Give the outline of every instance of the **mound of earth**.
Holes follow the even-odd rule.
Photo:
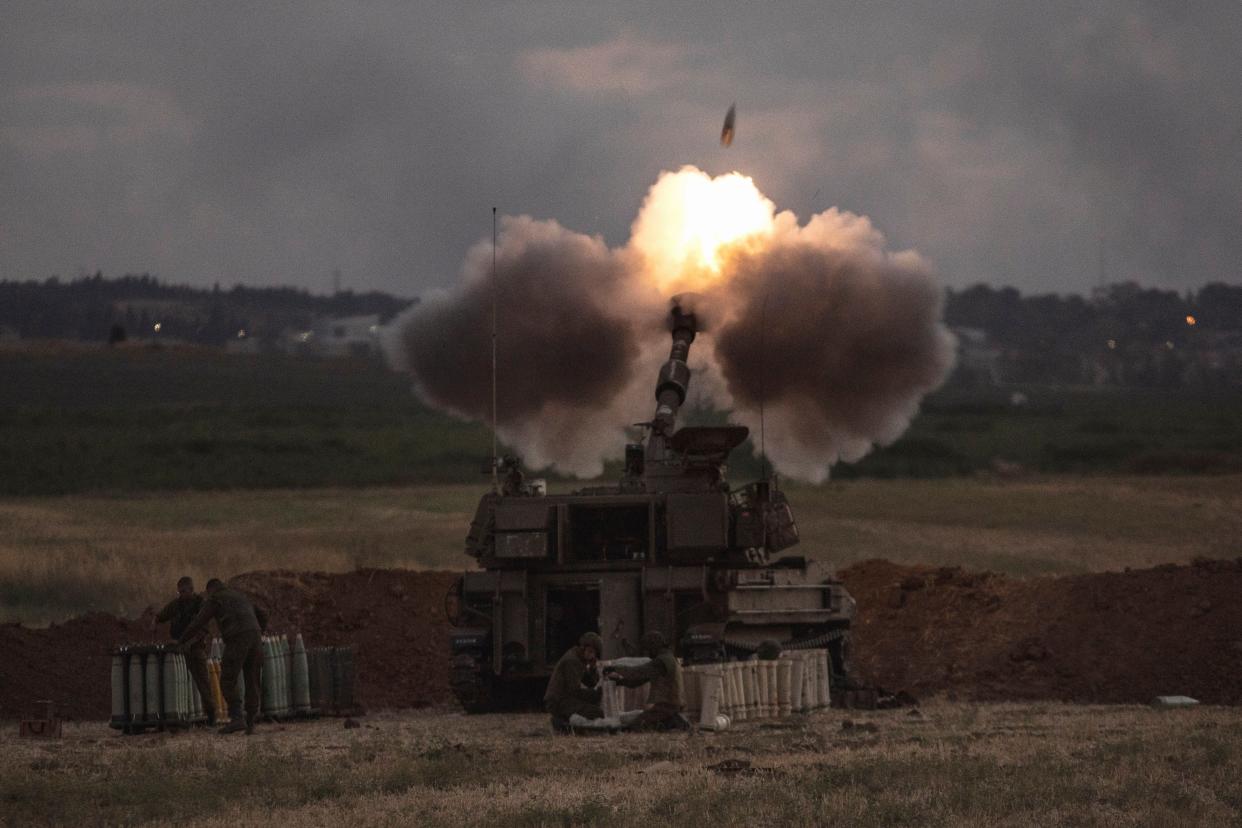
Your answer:
[[[970,700],[1017,700],[1044,699],[1105,703],[1144,703],[1159,695],[1185,694],[1209,703],[1240,704],[1242,695],[1242,561],[1198,561],[1191,565],[1164,565],[1152,569],[1021,580],[951,568],[908,567],[877,560],[855,564],[840,574],[860,606],[853,639],[855,666],[864,678],[890,690],[904,689],[919,697],[938,694]]]
[[[840,573],[860,607],[854,634],[854,660],[860,676],[890,690],[971,700],[1057,700],[1111,703],[1147,702],[1159,694],[1187,694],[1209,703],[1242,704],[1242,574],[1242,561],[1208,561],[1136,571],[1022,580],[958,569],[902,566],[879,560],[856,564]],[[344,574],[277,571],[249,573],[232,580],[268,607],[273,631],[302,634],[308,645],[354,645],[359,700],[369,708],[417,707],[450,702],[443,598],[457,573],[396,570],[362,570]],[[125,642],[154,641],[149,612],[132,621],[94,612],[42,630],[12,624],[0,626],[0,719],[28,715],[35,700],[52,698],[74,719],[104,719],[110,710],[110,649]]]

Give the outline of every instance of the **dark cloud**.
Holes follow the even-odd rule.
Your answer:
[[[339,267],[348,286],[414,294],[451,281],[466,248],[486,230],[491,206],[550,219],[621,245],[642,195],[661,170],[692,163],[714,174],[740,168],[778,203],[805,216],[835,204],[873,217],[898,247],[917,247],[958,285],[980,280],[1011,283],[1027,290],[1085,290],[1095,282],[1101,232],[1117,277],[1177,288],[1236,278],[1242,243],[1235,229],[1242,202],[1236,78],[1242,75],[1242,54],[1233,42],[1242,26],[1242,6],[1228,1],[1175,7],[1151,2],[1054,3],[1025,7],[972,0],[924,10],[903,5],[719,4],[709,12],[654,3],[628,6],[563,4],[277,4],[6,3],[0,32],[0,279],[145,269],[182,282],[293,283],[324,290]],[[717,143],[721,111],[737,100],[739,137],[728,150]]]

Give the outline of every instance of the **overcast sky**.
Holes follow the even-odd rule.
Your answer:
[[[833,205],[869,216],[896,248],[916,247],[953,287],[983,281],[1033,292],[1087,292],[1098,280],[1103,249],[1108,277],[1179,289],[1242,278],[1242,2],[1146,2],[763,3],[288,3],[56,2],[6,0],[0,8],[0,280],[146,271],[180,284],[293,284],[325,292],[337,267],[346,287],[413,294],[454,281],[467,246],[490,235],[490,210],[546,218],[621,245],[647,189],[661,170],[694,164],[713,174],[741,170],[778,205],[802,218]],[[726,150],[717,141],[724,112],[737,101],[736,142]]]

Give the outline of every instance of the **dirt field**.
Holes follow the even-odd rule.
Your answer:
[[[0,732],[1,819],[7,823],[73,824],[282,825],[719,825],[1153,825],[1236,825],[1242,809],[1242,711],[1231,707],[1160,712],[1140,707],[934,704],[919,711],[825,711],[775,727],[749,723],[723,734],[552,737],[541,715],[469,717],[443,710],[367,716],[359,729],[345,730],[340,720],[262,727],[255,737],[190,734],[119,737],[102,725],[71,726],[60,743],[20,742],[9,727]]]

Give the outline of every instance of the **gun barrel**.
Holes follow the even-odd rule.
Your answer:
[[[680,305],[675,304],[669,316],[672,340],[669,358],[661,367],[656,386],[656,410],[650,425],[651,430],[647,440],[646,455],[648,474],[668,456],[667,442],[675,427],[677,415],[686,398],[690,379],[690,370],[687,364],[689,350],[697,332],[697,322],[694,313],[683,310]]]
[[[679,306],[674,306],[670,315],[673,341],[669,357],[660,370],[656,390],[657,407],[652,422],[653,432],[666,435],[672,431],[679,410],[686,398],[690,379],[690,371],[687,364],[688,353],[697,331],[697,323],[693,313],[684,312]]]

